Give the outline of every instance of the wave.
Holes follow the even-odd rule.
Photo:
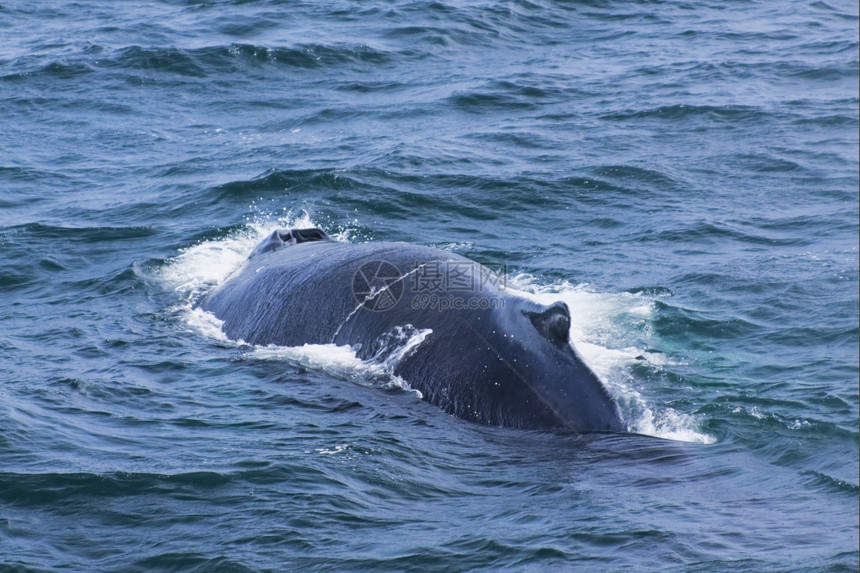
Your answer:
[[[46,63],[44,58],[32,56],[23,56],[9,62],[2,67],[12,72],[0,75],[0,81],[11,82],[22,81],[34,77],[44,77],[49,79],[66,80],[87,75],[94,72],[94,67],[79,58],[67,58],[60,60],[53,60]]]
[[[22,56],[10,61],[5,67],[13,71],[0,76],[0,80],[13,81],[31,77],[44,77],[58,79],[78,78],[102,70],[110,70],[184,77],[194,79],[217,77],[272,66],[311,70],[332,69],[355,65],[364,67],[384,65],[391,61],[396,55],[361,44],[300,44],[290,47],[277,47],[238,43],[234,44],[191,48],[168,47],[164,48],[135,45],[108,51],[104,46],[90,46],[58,59],[48,59],[44,56]]]
[[[761,108],[745,105],[725,105],[721,106],[707,105],[674,104],[643,110],[628,110],[614,112],[602,115],[601,119],[612,121],[628,121],[634,119],[655,119],[673,121],[681,121],[691,119],[703,118],[725,122],[750,121],[764,120],[772,116]]]
[[[833,493],[843,493],[856,499],[860,486],[840,479],[819,471],[806,471],[801,474],[808,479],[806,485],[813,488],[824,492]]]
[[[391,57],[388,53],[360,44],[327,45],[323,44],[301,44],[294,47],[273,47],[248,44],[233,44],[192,49],[128,47],[121,50],[114,56],[99,60],[99,65],[124,69],[158,71],[198,77],[235,72],[247,66],[277,65],[303,69],[335,68],[352,64],[382,65],[390,61]]]
[[[185,489],[208,489],[221,486],[230,481],[229,477],[217,472],[207,471],[197,471],[170,475],[147,473],[120,472],[103,474],[86,472],[64,473],[36,473],[0,472],[0,498],[6,503],[19,506],[32,507],[57,504],[62,501],[78,499],[82,497],[102,498],[123,497],[131,495],[160,494]]]
[[[644,167],[632,165],[600,165],[589,168],[588,172],[600,178],[607,180],[621,181],[629,184],[631,181],[637,185],[644,183],[670,192],[681,188],[683,182],[663,171],[658,170],[652,167]]]
[[[798,236],[796,232],[792,233],[790,237],[781,237],[775,234],[765,233],[768,229],[763,227],[757,227],[757,233],[745,230],[736,225],[725,223],[721,224],[699,221],[685,226],[657,232],[645,232],[637,240],[642,242],[676,243],[700,249],[707,245],[711,245],[728,241],[751,245],[772,247],[789,246],[805,246],[814,243],[814,237]],[[778,230],[778,226],[771,226],[771,230]]]
[[[309,188],[325,189],[333,191],[352,190],[373,187],[341,170],[283,170],[273,169],[252,179],[228,182],[215,187],[211,191],[218,199],[227,198],[244,200],[248,198],[254,198],[261,193],[274,192],[281,193],[294,190],[303,191]]]
[[[519,96],[503,93],[484,92],[472,90],[468,92],[456,94],[448,98],[448,102],[455,108],[464,111],[483,114],[489,112],[497,111],[506,112],[518,112],[537,108],[535,103],[523,99]]]
[[[79,289],[78,293],[89,292],[91,297],[103,294],[122,285],[129,289],[128,279],[133,278],[127,269],[118,270],[98,278],[84,276],[80,273],[81,257],[77,249],[102,249],[94,246],[103,243],[125,243],[132,246],[136,240],[154,236],[157,232],[153,226],[99,227],[78,227],[30,223],[1,229],[0,244],[6,256],[7,265],[0,277],[0,291],[10,292],[33,288],[55,296],[58,282]],[[76,245],[71,252],[65,246],[70,244]],[[57,242],[62,243],[62,248],[55,248]],[[34,249],[34,243],[40,248]]]
[[[88,243],[93,242],[105,242],[144,238],[154,236],[157,232],[155,227],[147,225],[115,227],[109,226],[87,227],[78,227],[51,225],[39,223],[31,223],[9,229],[13,233],[23,233],[27,238],[46,239],[53,239],[67,241]]]

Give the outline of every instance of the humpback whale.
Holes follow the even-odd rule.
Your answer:
[[[500,274],[461,255],[430,247],[394,242],[344,243],[332,240],[319,228],[276,230],[253,250],[247,261],[199,304],[220,319],[226,336],[252,344],[294,346],[331,343],[352,346],[362,360],[376,357],[398,331],[425,332],[423,340],[397,361],[394,371],[429,402],[454,415],[482,424],[531,429],[562,429],[578,432],[626,432],[614,400],[569,340],[571,314],[565,302],[543,305],[508,291]]]

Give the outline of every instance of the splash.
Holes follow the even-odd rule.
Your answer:
[[[301,346],[290,347],[271,345],[255,347],[248,353],[248,357],[260,360],[288,361],[312,369],[321,371],[337,378],[348,380],[364,385],[413,392],[419,399],[423,396],[420,391],[414,389],[402,378],[394,373],[399,363],[414,352],[433,330],[427,329],[420,330],[409,325],[397,327],[384,335],[375,343],[376,352],[370,359],[362,359],[357,356],[360,347],[331,344],[305,344]]]
[[[306,211],[295,212],[283,212],[278,216],[270,213],[256,212],[243,228],[216,239],[205,240],[180,250],[180,254],[171,259],[160,269],[154,273],[154,278],[166,288],[174,291],[178,296],[179,301],[170,311],[193,330],[206,337],[224,341],[228,341],[221,328],[221,321],[212,315],[196,307],[197,303],[226,280],[230,275],[242,266],[251,252],[274,228],[289,227],[317,227]],[[347,233],[343,232],[334,235],[335,240],[345,240]]]
[[[187,302],[193,304],[219,285],[231,274],[240,268],[256,245],[272,232],[273,228],[290,227],[317,227],[305,210],[295,214],[288,212],[276,217],[270,214],[259,213],[253,216],[243,228],[218,239],[206,240],[181,250],[179,255],[170,260],[159,272],[159,277],[166,286],[173,289]],[[346,237],[336,234],[332,237],[336,240],[342,240]]]
[[[670,407],[654,405],[631,372],[633,367],[644,362],[652,369],[658,371],[679,364],[664,354],[647,349],[653,336],[651,325],[656,309],[657,297],[639,293],[600,293],[591,291],[587,285],[574,285],[566,281],[546,284],[531,275],[519,274],[508,278],[509,290],[543,304],[549,304],[561,300],[567,304],[571,312],[570,340],[586,362],[601,378],[617,402],[630,431],[671,440],[706,444],[715,443],[715,438],[699,430],[699,423],[693,416],[679,412]]]

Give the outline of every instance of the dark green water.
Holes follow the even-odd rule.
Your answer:
[[[857,3],[510,2],[389,2],[0,3],[0,526],[0,570],[147,571],[485,571],[658,570],[855,571],[858,565],[858,23]],[[508,271],[511,284],[546,302],[565,300],[573,314],[571,338],[614,395],[632,435],[579,436],[479,426],[447,415],[344,347],[260,348],[230,342],[194,304],[238,267],[257,242],[277,226],[316,224],[343,241],[395,240],[441,247]]]

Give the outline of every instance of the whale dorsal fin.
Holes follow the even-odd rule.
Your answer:
[[[537,330],[549,341],[558,346],[562,346],[569,343],[569,332],[571,324],[571,319],[568,306],[563,302],[559,301],[551,305],[545,310],[538,312],[523,311],[523,314],[528,317]]]
[[[293,245],[307,242],[331,240],[327,234],[319,228],[309,228],[303,229],[291,228],[289,229],[278,229],[257,245],[250,255],[249,258],[268,252],[276,250],[283,246]]]

